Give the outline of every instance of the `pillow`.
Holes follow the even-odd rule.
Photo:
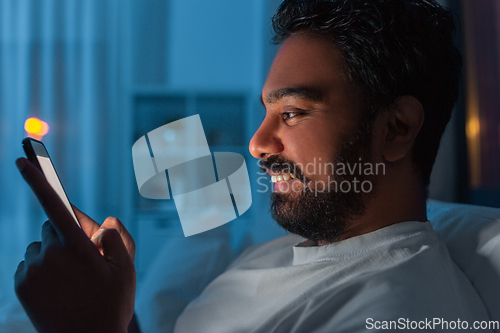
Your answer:
[[[197,297],[209,283],[225,270],[233,258],[228,228],[227,225],[193,236],[185,237],[181,234],[171,237],[158,254],[140,283],[136,297],[136,315],[142,333],[173,332],[176,320],[190,301]]]
[[[445,203],[433,200],[429,200],[427,208],[428,218],[441,239],[447,246],[451,257],[468,278],[482,299],[489,313],[492,320],[500,320],[500,209],[470,205]]]

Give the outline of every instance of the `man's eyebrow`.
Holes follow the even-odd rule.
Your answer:
[[[287,97],[295,97],[300,98],[311,101],[322,101],[324,96],[323,92],[317,88],[305,87],[292,87],[288,88],[283,88],[270,92],[267,96],[263,97],[261,94],[260,99],[261,103],[264,104],[264,97],[266,104],[272,104],[277,102],[281,99]]]

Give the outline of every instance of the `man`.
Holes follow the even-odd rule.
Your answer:
[[[419,323],[419,330],[431,330],[426,321],[438,318],[448,321],[488,320],[486,309],[468,280],[452,261],[426,217],[426,190],[441,136],[448,121],[457,96],[461,59],[452,42],[453,20],[450,13],[431,1],[284,0],[273,20],[277,42],[282,43],[262,91],[262,101],[266,109],[266,117],[250,143],[250,150],[275,182],[271,210],[278,223],[294,234],[246,251],[195,300],[185,310],[176,323],[176,332],[357,332],[369,329],[405,329]],[[76,227],[58,199],[32,165],[21,159],[17,163],[23,175],[40,199],[50,219],[43,227],[43,242],[30,245],[16,275],[16,292],[37,329],[44,332],[125,332],[133,312],[135,277],[132,261],[134,249],[129,235],[116,219],[108,219],[101,227],[78,210],[78,216],[86,235]]]

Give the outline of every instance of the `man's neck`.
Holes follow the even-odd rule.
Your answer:
[[[334,242],[336,242],[371,232],[398,223],[408,221],[419,221],[423,222],[427,221],[426,208],[426,190],[421,184],[420,178],[416,174],[410,177],[406,176],[396,177],[381,179],[377,192],[367,200],[364,214],[350,222],[348,228]],[[326,245],[333,242],[321,240],[314,243],[318,246]]]

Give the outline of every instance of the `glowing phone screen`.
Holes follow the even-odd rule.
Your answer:
[[[61,199],[64,204],[70,213],[73,217],[76,223],[80,226],[80,225],[63,188],[58,176],[45,148],[43,145],[37,142],[31,141],[34,150],[38,161],[43,172],[48,182],[52,187]]]

